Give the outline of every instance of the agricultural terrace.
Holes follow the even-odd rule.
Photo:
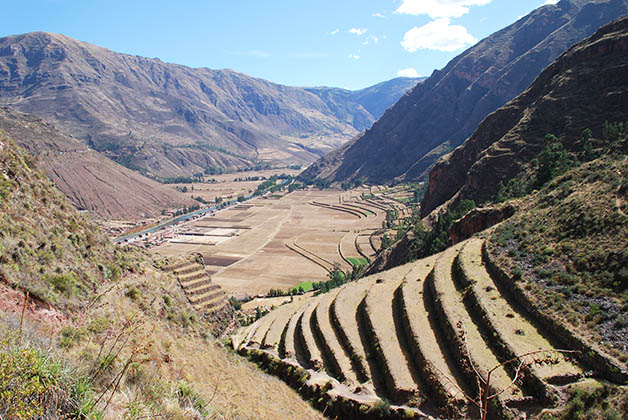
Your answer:
[[[220,285],[228,294],[237,296],[266,294],[271,289],[287,290],[298,285],[325,280],[329,272],[338,266],[345,271],[350,271],[354,264],[360,264],[374,258],[376,251],[374,244],[381,243],[382,226],[386,218],[386,211],[395,206],[400,212],[409,213],[405,205],[380,194],[372,194],[368,187],[347,191],[341,191],[309,189],[254,198],[243,203],[179,226],[168,242],[153,249],[156,253],[169,257],[177,257],[194,253],[201,253],[207,271],[215,284]]]

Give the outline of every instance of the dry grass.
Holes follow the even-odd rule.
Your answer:
[[[70,356],[89,362],[99,350],[101,343],[111,341],[112,335],[128,326],[128,345],[120,351],[117,359],[120,363],[133,356],[133,350],[142,344],[143,351],[137,354],[105,414],[105,418],[140,418],[151,413],[164,415],[168,418],[188,418],[200,415],[204,418],[245,419],[287,419],[318,418],[322,417],[300,399],[296,393],[281,381],[261,372],[249,362],[237,355],[228,351],[208,334],[208,326],[196,315],[173,278],[148,268],[144,274],[129,278],[103,295],[96,309],[85,314],[78,321],[77,328],[84,324],[91,325],[95,319],[109,319],[109,326],[100,333],[90,335],[71,348]],[[131,299],[126,292],[131,287],[135,287],[140,293]],[[205,402],[203,409],[193,407],[196,400]]]
[[[366,297],[365,309],[369,319],[369,323],[373,328],[372,333],[374,337],[376,350],[383,358],[381,362],[385,367],[394,391],[409,392],[417,391],[417,385],[413,379],[408,362],[401,348],[401,344],[395,326],[393,315],[393,298],[395,290],[400,286],[406,275],[411,269],[407,264],[386,272],[383,282],[374,285],[370,288]]]
[[[456,256],[465,243],[461,243],[448,249],[442,253],[435,266],[434,273],[434,285],[438,301],[436,305],[441,305],[449,323],[456,331],[463,327],[467,349],[477,369],[485,378],[487,372],[501,363],[488,347],[486,342],[467,311],[463,302],[461,293],[457,291],[451,273],[451,267]],[[503,368],[499,368],[492,373],[491,382],[495,388],[501,390],[509,387],[511,379]],[[505,396],[517,398],[522,395],[518,387],[514,386]]]
[[[540,350],[547,350],[551,352],[554,348],[546,338],[525,318],[511,307],[498,290],[496,285],[482,264],[482,246],[485,240],[478,238],[472,238],[464,247],[459,255],[463,275],[470,281],[480,303],[488,317],[490,324],[505,341],[510,348],[517,354],[523,354]],[[541,378],[545,379],[559,375],[575,375],[582,374],[582,370],[569,361],[561,360],[559,364],[534,366],[533,368]]]

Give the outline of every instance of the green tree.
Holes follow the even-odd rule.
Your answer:
[[[552,134],[547,134],[545,137],[545,147],[542,152],[538,155],[538,168],[535,180],[535,187],[539,188],[555,177],[564,173],[570,168],[570,160],[562,144],[557,137]]]

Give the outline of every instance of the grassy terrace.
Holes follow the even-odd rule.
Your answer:
[[[316,342],[311,326],[312,315],[323,295],[313,297],[306,305],[307,306],[299,320],[296,331],[297,337],[303,343],[304,356],[307,360],[310,367],[316,370],[322,370],[325,366],[321,352]]]
[[[269,329],[279,313],[278,310],[274,310],[265,316],[260,319],[258,326],[255,332],[249,341],[250,345],[260,348]]]
[[[282,342],[280,342],[280,354],[282,358],[297,359],[297,356],[300,356],[300,353],[297,353],[297,348],[301,348],[296,339],[296,333],[297,325],[307,307],[307,302],[302,304],[300,308],[293,313],[287,326],[286,331],[282,338]]]
[[[330,318],[330,310],[332,303],[342,289],[338,288],[328,293],[322,297],[314,313],[314,323],[318,331],[320,339],[324,341],[323,345],[331,360],[330,361],[334,366],[334,370],[338,370],[339,378],[349,386],[354,385],[358,383],[358,378],[351,365],[351,361],[339,341],[332,326]]]
[[[435,322],[428,311],[428,306],[432,302],[426,302],[425,293],[425,281],[440,255],[436,255],[416,263],[414,268],[406,276],[405,280],[398,290],[400,300],[399,304],[406,323],[405,327],[410,345],[414,347],[415,361],[423,375],[427,386],[431,388],[431,394],[442,404],[449,402],[459,403],[463,397],[458,388],[464,388],[464,383],[450,366],[438,340],[431,322]]]
[[[445,338],[463,364],[468,354],[475,369],[485,378],[490,370],[501,363],[491,350],[465,307],[462,293],[457,290],[452,275],[452,267],[454,260],[464,244],[464,242],[448,249],[441,254],[428,281],[432,283],[437,311],[444,315],[440,321],[445,329]],[[492,372],[491,381],[494,388],[500,390],[510,387],[511,379],[504,368],[499,368]],[[521,398],[523,394],[517,385],[513,385],[508,392],[502,394],[503,399],[516,399]],[[474,373],[471,366],[465,368],[469,384],[473,384]]]
[[[386,277],[371,287],[366,297],[364,306],[367,318],[367,323],[372,331],[373,342],[372,343],[378,363],[378,367],[384,376],[388,393],[394,400],[416,405],[420,387],[417,384],[417,379],[413,376],[408,358],[402,349],[394,317],[392,304],[394,293],[404,279],[406,273],[411,269],[406,265],[388,271]]]
[[[275,310],[276,314],[275,318],[268,330],[263,342],[263,348],[271,349],[278,352],[282,336],[287,327],[292,315],[300,306],[300,302],[292,302],[281,306]]]
[[[337,330],[342,337],[340,340],[348,351],[349,356],[355,369],[364,377],[371,379],[372,375],[370,363],[367,359],[366,353],[359,330],[356,315],[358,307],[368,291],[375,283],[375,278],[372,276],[355,283],[349,283],[342,288],[332,306],[331,311],[332,321],[335,320],[337,324]]]
[[[470,284],[480,307],[487,317],[488,324],[493,330],[494,335],[502,338],[510,354],[522,354],[539,350],[555,351],[554,346],[544,337],[542,333],[521,314],[512,307],[501,294],[497,286],[482,264],[482,248],[484,241],[479,238],[472,238],[463,248],[458,257],[458,262],[462,276],[466,283]],[[541,380],[550,381],[555,377],[564,376],[577,378],[582,374],[582,370],[577,366],[561,357],[556,365],[535,365],[532,370]],[[528,362],[533,361],[529,357]]]

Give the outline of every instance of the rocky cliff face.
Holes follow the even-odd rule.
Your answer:
[[[88,210],[93,214],[108,219],[112,218],[131,219],[158,215],[162,209],[193,204],[191,200],[187,197],[116,163],[88,147],[77,139],[66,135],[57,130],[49,123],[45,123],[36,117],[0,107],[0,131],[6,132],[10,138],[37,158],[37,165],[55,184],[77,208]]]
[[[626,105],[628,101],[628,18],[622,18],[598,31],[594,36],[576,45],[550,65],[524,93],[488,117],[462,146],[439,161],[430,174],[428,190],[422,203],[422,215],[425,216],[442,204],[453,198],[473,198],[478,204],[494,198],[500,182],[505,182],[517,175],[543,149],[545,135],[551,133],[558,136],[568,150],[574,150],[584,128],[591,128],[595,137],[603,138],[602,128],[605,121],[616,122],[628,120]]]
[[[558,4],[539,8],[510,26],[486,38],[451,61],[444,69],[437,71],[407,94],[364,134],[353,142],[317,161],[304,175],[308,178],[323,178],[335,181],[362,179],[375,183],[390,182],[397,179],[417,179],[425,176],[439,157],[462,143],[486,116],[525,90],[540,72],[557,57],[575,43],[593,34],[599,27],[628,12],[628,2],[624,0],[562,0]]]
[[[41,117],[54,123],[59,129],[80,139],[119,162],[161,177],[189,175],[211,168],[243,168],[252,166],[259,160],[284,163],[303,163],[310,162],[356,135],[379,117],[379,109],[375,109],[356,92],[324,88],[309,90],[278,85],[228,70],[193,69],[152,59],[121,54],[61,35],[45,33],[32,33],[0,39],[0,104]],[[393,104],[402,92],[417,83],[415,79],[404,79],[393,84],[379,95],[383,109]]]

